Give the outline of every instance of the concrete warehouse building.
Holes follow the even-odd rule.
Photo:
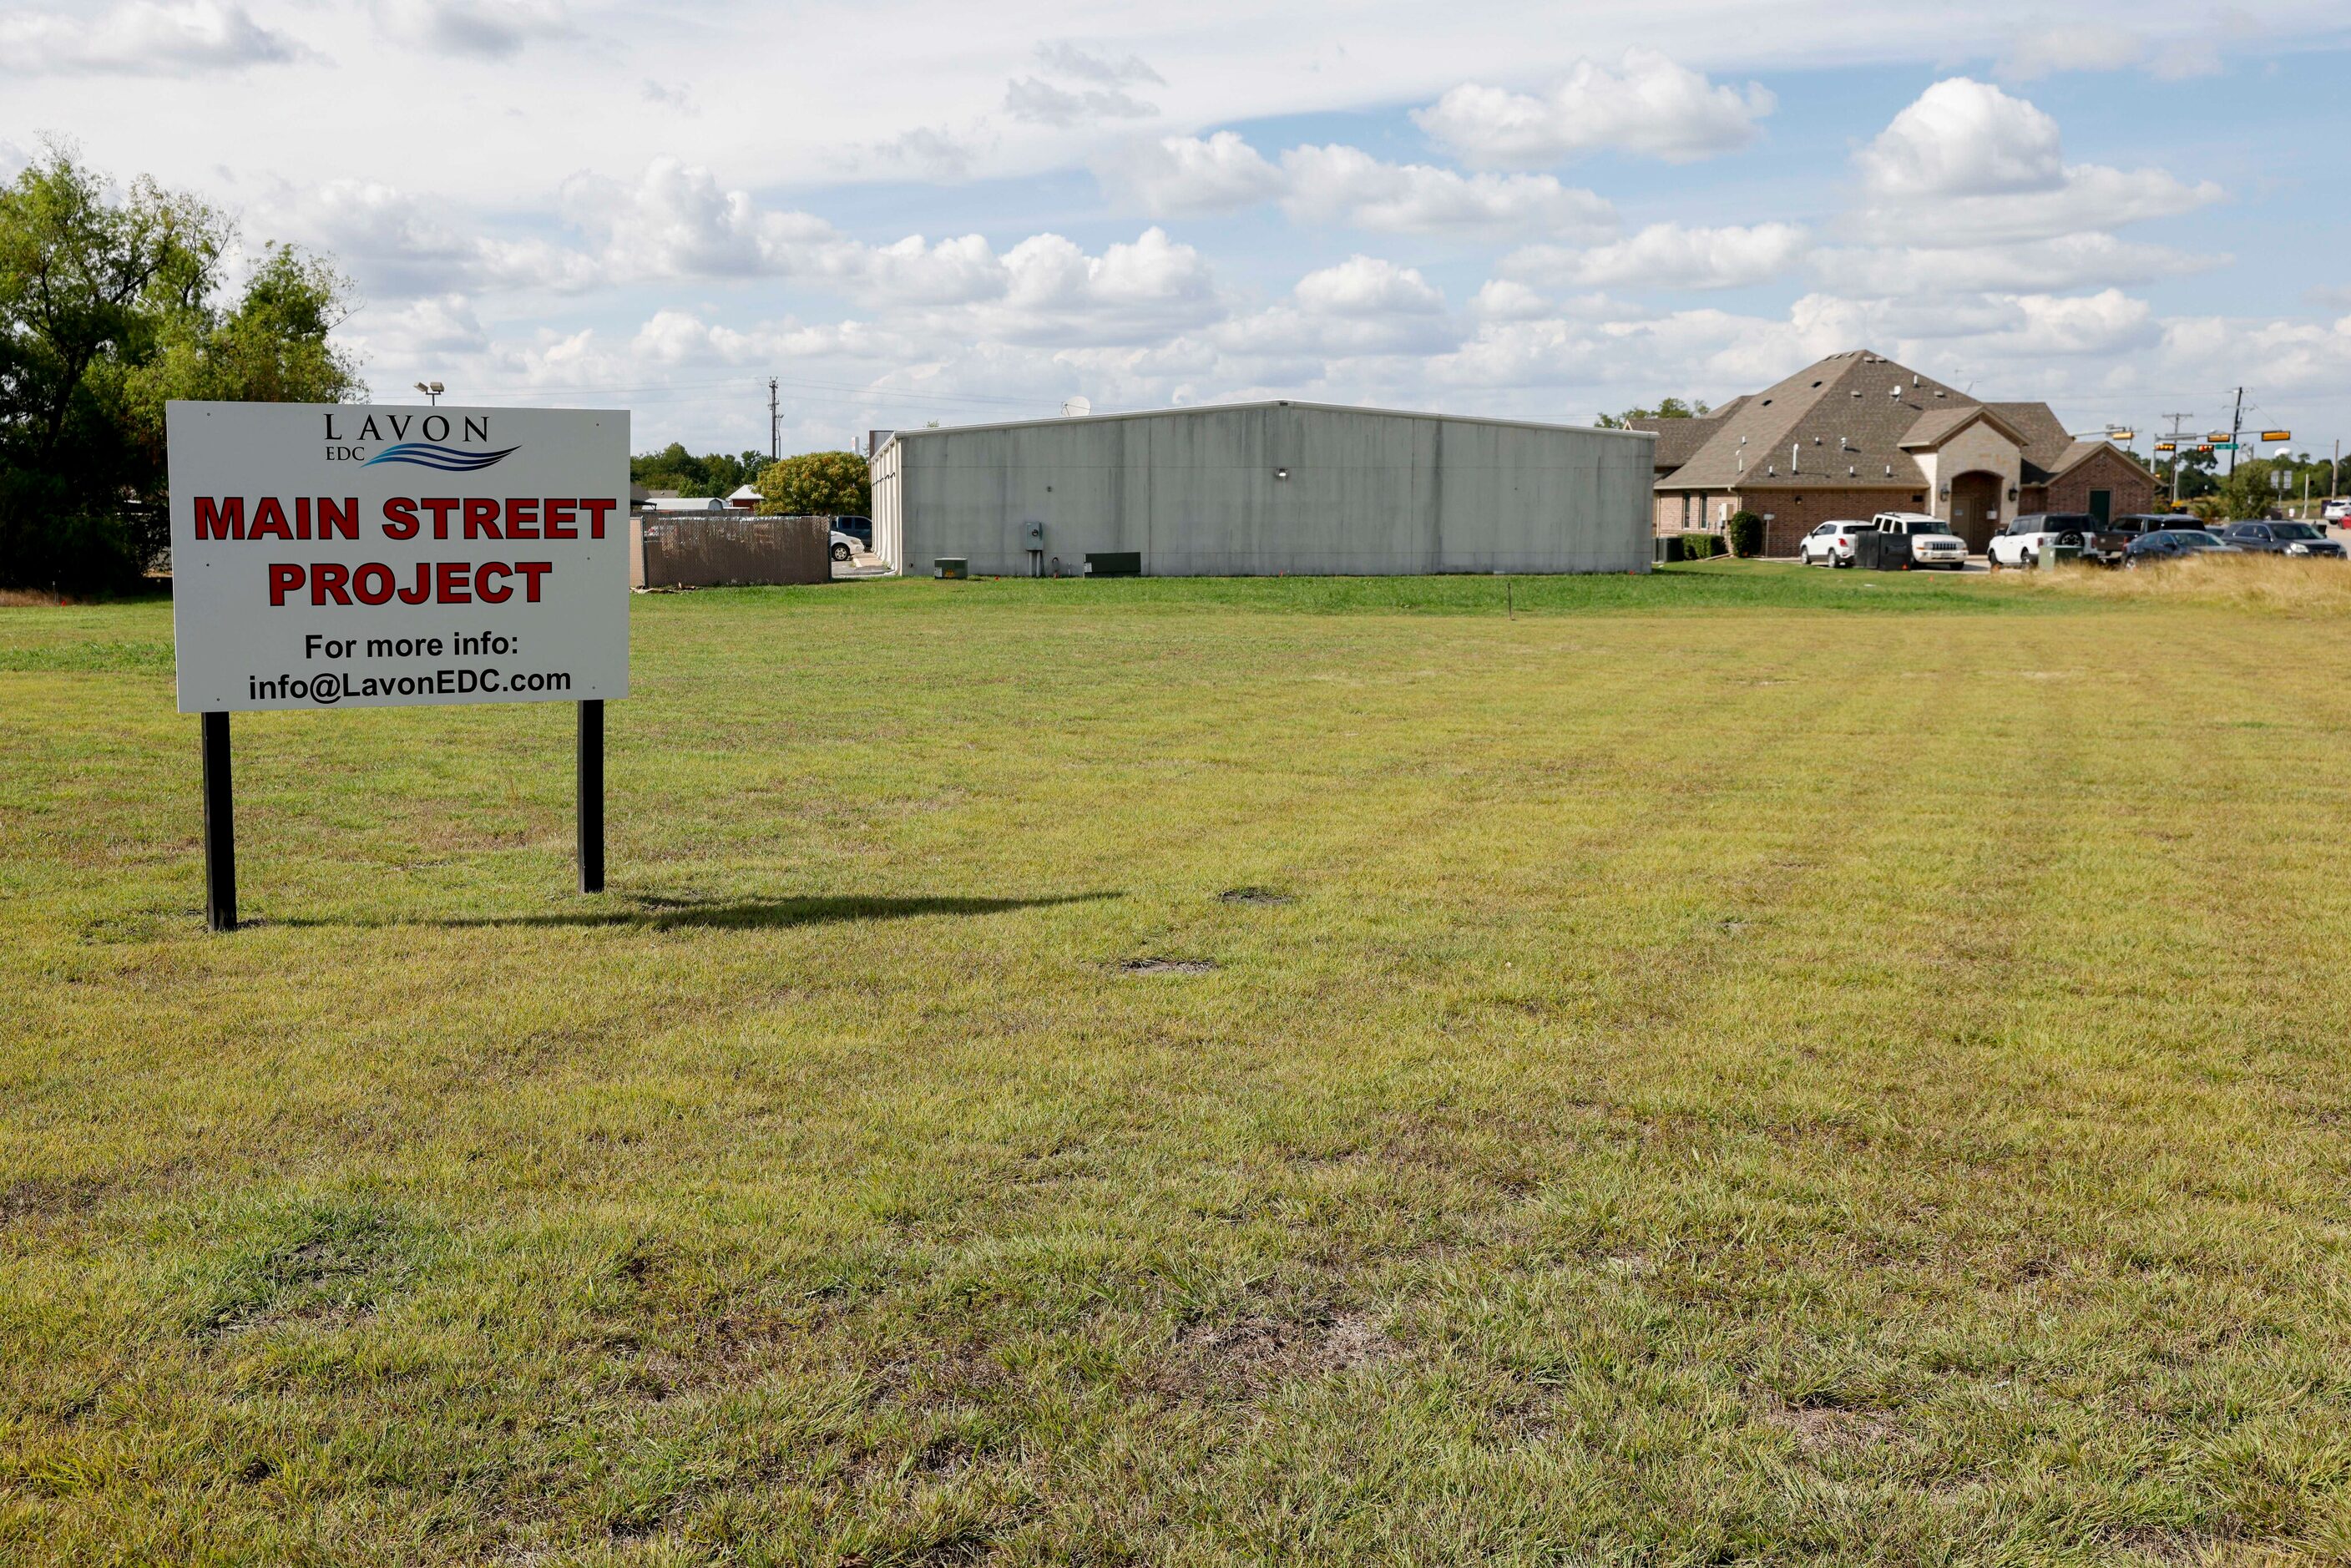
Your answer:
[[[940,558],[967,559],[975,576],[1082,572],[1088,556],[1134,555],[1144,575],[1527,573],[1646,571],[1650,559],[1654,434],[1276,402],[893,433],[872,456],[874,549],[897,570],[927,576]]]

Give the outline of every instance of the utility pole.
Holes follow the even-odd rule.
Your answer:
[[[2182,423],[2191,416],[2185,413],[2172,413],[2158,416],[2171,420],[2172,427],[2169,438],[2172,448],[2169,502],[2176,507],[2178,502],[2180,462],[2179,438]]]
[[[2236,389],[2235,410],[2232,419],[2229,474],[2232,476],[2236,466],[2242,423],[2242,402],[2244,390],[2241,386]]]
[[[779,434],[778,380],[771,377],[769,382],[770,434],[770,454],[771,461],[780,460]]]

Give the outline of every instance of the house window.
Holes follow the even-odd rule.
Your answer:
[[[1686,493],[1681,497],[1681,526],[1684,530],[1689,529],[1693,497]]]

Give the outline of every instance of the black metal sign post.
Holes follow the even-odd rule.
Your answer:
[[[229,713],[211,710],[201,715],[203,834],[208,927],[214,932],[230,932],[238,928]],[[600,894],[604,888],[604,705],[601,699],[579,702],[576,749],[577,844],[580,892]]]
[[[604,887],[604,702],[599,699],[579,701],[576,748],[577,820],[577,848],[580,890],[584,894],[602,892]]]
[[[237,925],[229,713],[209,710],[201,715],[204,849],[205,871],[207,923],[214,932],[234,931]]]

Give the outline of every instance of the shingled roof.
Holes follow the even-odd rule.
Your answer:
[[[1832,355],[1760,392],[1740,397],[1702,419],[1635,422],[1658,434],[1656,487],[1663,490],[1792,488],[1806,485],[1916,490],[1927,482],[1911,452],[1933,448],[1977,417],[1988,417],[2022,448],[2021,481],[2043,484],[2107,444],[2074,442],[2045,402],[1981,402],[1865,349]]]

